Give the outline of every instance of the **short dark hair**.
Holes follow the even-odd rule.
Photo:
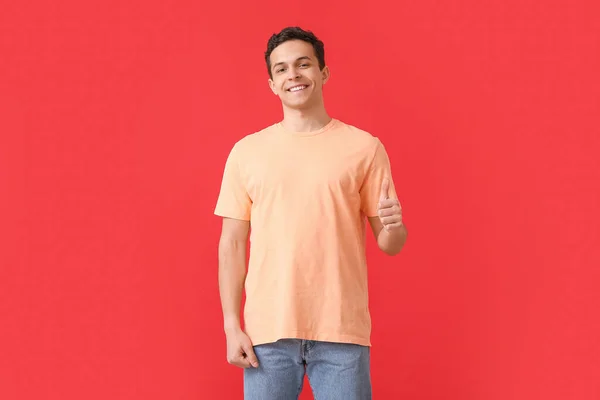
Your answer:
[[[274,34],[269,38],[265,55],[265,59],[269,75],[272,78],[271,64],[270,55],[275,48],[285,42],[291,40],[301,40],[311,44],[312,45],[321,70],[326,66],[325,61],[324,46],[323,42],[316,37],[311,31],[306,31],[299,27],[286,27],[278,33]]]

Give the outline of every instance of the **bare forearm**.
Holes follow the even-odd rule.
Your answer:
[[[407,235],[407,231],[405,226],[401,225],[400,227],[391,229],[390,230],[382,229],[377,239],[378,247],[384,252],[389,255],[395,255],[399,253],[403,247],[406,241]]]
[[[233,330],[240,328],[240,310],[246,273],[246,242],[235,240],[222,238],[219,244],[219,286],[224,322],[224,328],[226,331]]]

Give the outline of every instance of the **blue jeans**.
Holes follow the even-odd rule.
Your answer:
[[[278,342],[253,346],[260,367],[244,369],[244,400],[296,400],[301,392],[306,372],[315,400],[371,400],[370,359],[370,347],[351,344],[324,342],[294,339],[283,339]]]

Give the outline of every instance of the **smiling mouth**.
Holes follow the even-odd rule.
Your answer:
[[[288,92],[296,92],[301,91],[307,88],[309,86],[307,85],[300,85],[287,89]]]

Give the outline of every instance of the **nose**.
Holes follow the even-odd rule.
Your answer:
[[[300,75],[299,70],[294,67],[290,67],[288,71],[288,80],[292,80],[297,78],[301,76]]]

